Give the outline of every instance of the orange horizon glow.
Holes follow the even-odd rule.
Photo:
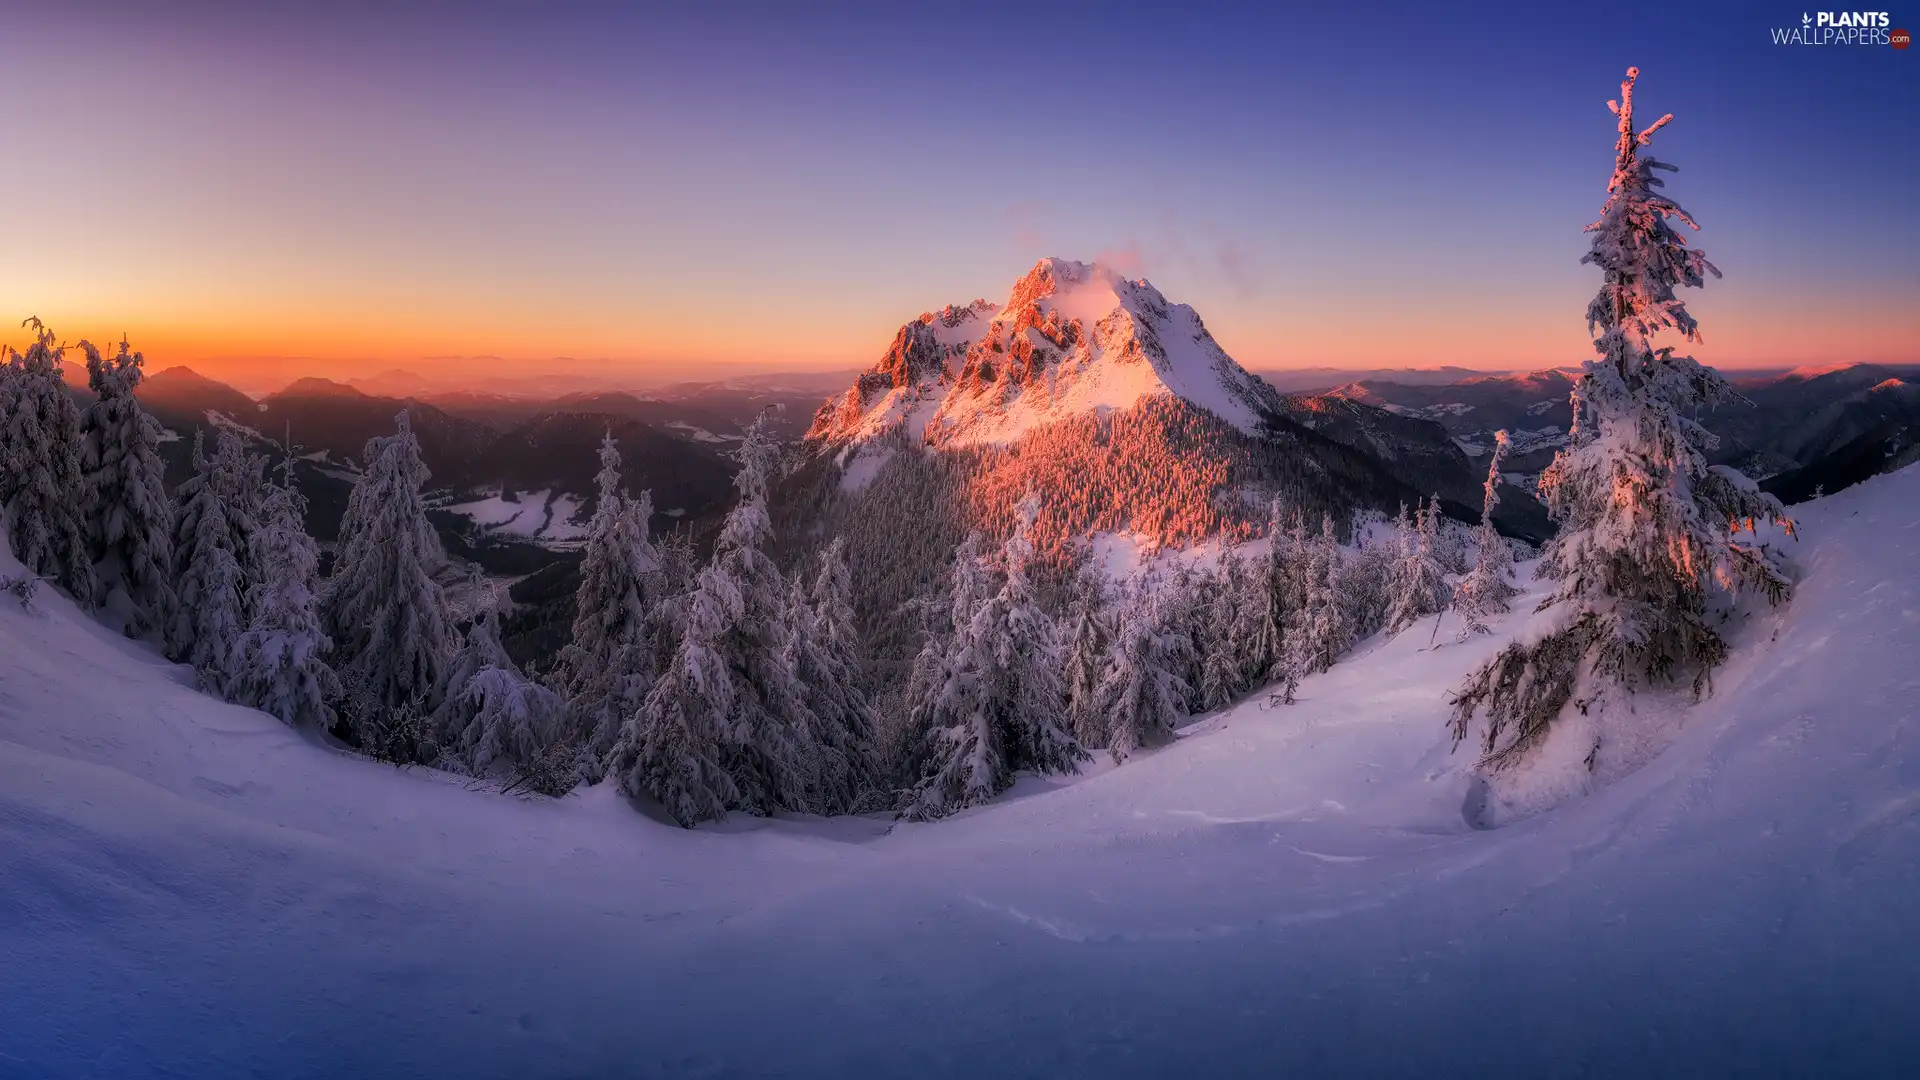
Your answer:
[[[0,341],[25,345],[20,319],[35,313],[65,341],[116,342],[124,334],[153,371],[181,365],[252,393],[268,392],[300,377],[363,378],[396,368],[456,386],[464,378],[572,378],[635,386],[749,373],[865,369],[884,352],[899,324],[955,298],[944,298],[911,310],[790,312],[785,319],[739,319],[737,310],[688,308],[611,322],[581,316],[576,327],[548,326],[479,305],[466,311],[410,318],[404,310],[346,312],[332,318],[274,310],[190,317],[143,312],[120,318],[80,308],[0,313],[8,322]],[[1175,297],[1194,304],[1224,348],[1244,366],[1258,371],[1306,368],[1388,369],[1450,366],[1479,370],[1526,370],[1575,364],[1591,355],[1576,309],[1565,300],[1511,316],[1499,335],[1487,335],[1464,318],[1415,311],[1406,319],[1362,322],[1358,313],[1268,311],[1255,304],[1229,303],[1215,316],[1204,298]],[[1866,297],[1805,311],[1786,311],[1753,299],[1706,295],[1691,303],[1706,330],[1705,340],[1679,350],[1729,370],[1857,363],[1905,364],[1920,361],[1920,313]],[[1434,348],[1433,342],[1481,341],[1471,350]]]

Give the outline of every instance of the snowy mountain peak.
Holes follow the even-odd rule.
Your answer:
[[[843,396],[828,403],[817,416],[809,436],[827,442],[861,441],[904,426],[910,435],[941,444],[1006,443],[1036,426],[1077,414],[1129,408],[1150,396],[1173,396],[1215,415],[1252,435],[1282,403],[1276,391],[1240,366],[1217,345],[1192,307],[1171,302],[1146,280],[1130,280],[1103,265],[1047,257],[1015,283],[1004,306],[983,301],[927,313],[902,327],[885,356]]]

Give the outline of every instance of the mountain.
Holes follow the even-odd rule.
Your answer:
[[[1819,494],[1832,493],[1880,473],[1894,471],[1920,458],[1920,384],[1890,377],[1862,391],[1856,391],[1826,406],[1784,434],[1782,441],[1804,463],[1771,476],[1761,485],[1787,503],[1799,502]]]
[[[1804,498],[1818,486],[1829,492],[1902,462],[1902,449],[1920,439],[1920,409],[1915,403],[1920,367],[1850,364],[1761,373],[1728,372],[1739,397],[1697,418],[1722,441],[1712,456],[1715,463],[1733,465],[1785,496]],[[1507,468],[1516,479],[1531,480],[1565,444],[1571,417],[1572,370],[1554,369],[1522,374],[1478,376],[1439,386],[1379,378],[1342,385],[1321,397],[1338,398],[1436,422],[1469,454],[1480,459],[1489,449],[1495,429],[1509,430],[1515,446]]]
[[[457,488],[483,482],[486,476],[474,468],[478,458],[499,436],[483,424],[454,416],[421,401],[371,395],[347,385],[323,378],[304,378],[265,398],[254,426],[270,439],[280,440],[289,432],[296,447],[303,452],[323,451],[331,462],[357,464],[369,439],[393,433],[397,414],[406,409],[434,486]]]
[[[539,415],[495,439],[473,462],[470,470],[490,487],[519,492],[544,491],[578,496],[583,512],[590,511],[599,469],[598,449],[604,436],[612,433],[619,451],[624,485],[630,492],[650,488],[657,513],[671,518],[703,515],[727,499],[735,466],[725,444],[696,438],[628,416],[597,412],[550,411]]]
[[[226,384],[203,376],[185,366],[175,366],[147,374],[136,388],[136,396],[144,408],[169,429],[188,436],[194,427],[209,424],[208,414],[219,414],[245,424],[262,410],[254,399]]]
[[[898,444],[973,454],[989,489],[1024,483],[1042,491],[1046,515],[1068,533],[1117,529],[1148,533],[1157,543],[1186,542],[1225,530],[1243,534],[1264,524],[1266,498],[1276,494],[1311,520],[1365,506],[1391,513],[1398,505],[1439,491],[1454,516],[1477,520],[1481,474],[1441,427],[1364,403],[1283,395],[1234,361],[1216,342],[1193,307],[1171,302],[1146,280],[1128,280],[1101,266],[1045,258],[1014,285],[1004,306],[984,300],[930,311],[903,326],[877,363],[817,412],[807,438],[834,451],[847,471],[843,486],[859,488],[888,463]],[[1528,497],[1514,490],[1501,526],[1532,541],[1545,538],[1547,522]],[[1008,493],[1000,489],[983,513],[996,516]]]
[[[1017,283],[1004,307],[979,300],[963,308],[948,307],[903,326],[884,358],[838,401],[821,409],[808,437],[830,442],[868,436],[898,421],[936,446],[1010,443],[1040,425],[1071,416],[1130,409],[1148,397],[1175,398],[1210,413],[1248,435],[1257,435],[1282,406],[1276,390],[1235,363],[1214,341],[1191,306],[1172,304],[1146,280],[1128,281],[1102,266],[1045,258]]]
[[[780,815],[677,830],[602,783],[559,799],[502,796],[467,778],[379,763],[191,689],[192,677],[43,588],[31,611],[0,594],[0,1000],[9,1077],[956,1077],[1737,1076],[1901,1077],[1920,1056],[1920,1027],[1902,1022],[1920,988],[1920,805],[1912,656],[1920,649],[1920,469],[1907,469],[1806,508],[1795,597],[1742,628],[1708,695],[1640,695],[1659,754],[1625,778],[1593,773],[1575,753],[1545,775],[1573,794],[1500,829],[1471,827],[1475,754],[1451,747],[1446,696],[1470,670],[1535,625],[1530,594],[1486,636],[1430,649],[1425,632],[1369,642],[1329,672],[1304,678],[1292,707],[1253,698],[1182,725],[1178,738],[1116,767],[1020,781],[1008,796],[936,824]],[[0,543],[0,576],[20,571]]]

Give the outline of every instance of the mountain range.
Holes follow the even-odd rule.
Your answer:
[[[1696,418],[1721,440],[1712,460],[1739,468],[1789,503],[1833,491],[1914,460],[1913,446],[1920,438],[1920,367],[1855,364],[1764,373],[1730,373],[1738,397]],[[1531,479],[1565,443],[1572,416],[1569,400],[1574,370],[1552,369],[1527,373],[1477,376],[1439,385],[1370,378],[1338,386],[1320,396],[1363,404],[1440,424],[1469,455],[1481,457],[1490,449],[1494,430],[1508,429],[1515,445],[1507,467],[1516,480]]]

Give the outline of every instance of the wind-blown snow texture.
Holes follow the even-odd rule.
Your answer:
[[[558,802],[513,800],[326,750],[268,716],[193,694],[188,676],[41,591],[38,616],[0,598],[0,1076],[656,1076],[1903,1075],[1920,1053],[1911,1007],[1920,992],[1920,670],[1920,468],[1909,468],[1804,507],[1801,585],[1790,607],[1756,617],[1667,751],[1599,791],[1489,832],[1467,827],[1468,760],[1446,753],[1444,692],[1528,618],[1495,618],[1493,635],[1429,650],[1418,627],[1302,682],[1299,705],[1269,710],[1261,699],[1195,722],[1171,745],[1063,784],[1026,778],[1002,801],[929,826],[785,818],[684,831],[634,813],[606,784]]]

